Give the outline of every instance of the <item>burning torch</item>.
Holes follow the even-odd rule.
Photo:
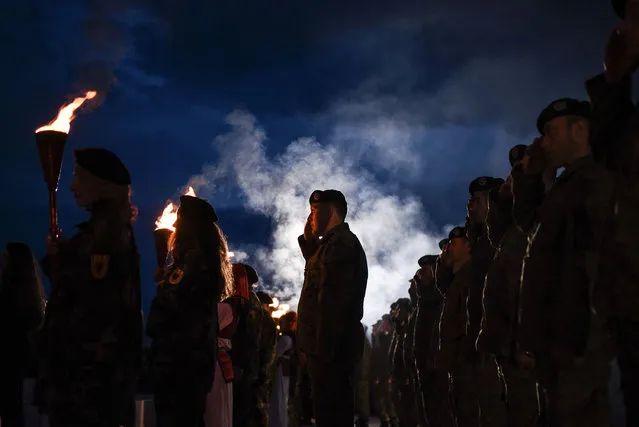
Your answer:
[[[175,230],[174,224],[177,219],[177,215],[178,207],[171,202],[169,202],[163,211],[162,215],[158,217],[155,223],[156,227],[154,231],[154,237],[156,252],[156,258],[158,266],[160,269],[164,268],[168,254],[168,241],[170,237]],[[196,197],[193,187],[188,187],[187,191],[185,195]]]
[[[72,102],[60,108],[57,116],[52,122],[35,130],[35,136],[44,175],[44,179],[47,184],[49,196],[50,235],[52,239],[57,239],[60,233],[57,215],[57,192],[65,146],[66,141],[70,128],[71,121],[75,118],[74,113],[86,100],[92,99],[98,94],[94,91],[89,91],[82,97],[75,98]]]

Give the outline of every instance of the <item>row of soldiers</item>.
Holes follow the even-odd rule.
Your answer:
[[[639,211],[639,141],[637,111],[631,100],[630,81],[638,62],[639,18],[638,2],[628,2],[628,10],[614,2],[624,25],[612,34],[606,52],[606,72],[586,82],[590,102],[567,98],[558,99],[543,109],[535,124],[540,134],[530,145],[517,145],[508,152],[512,172],[504,179],[484,175],[470,182],[466,224],[453,228],[440,245],[441,253],[421,257],[418,270],[410,281],[409,296],[391,305],[391,312],[376,324],[373,331],[373,379],[384,425],[419,426],[609,426],[611,414],[608,393],[612,358],[618,361],[628,426],[639,426],[639,284],[637,215]]]

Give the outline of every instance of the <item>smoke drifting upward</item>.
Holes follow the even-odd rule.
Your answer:
[[[361,241],[368,257],[369,277],[365,306],[364,323],[371,324],[389,310],[389,305],[400,296],[407,296],[408,281],[417,269],[417,258],[428,253],[437,253],[438,237],[425,231],[422,204],[415,198],[397,196],[375,180],[374,176],[362,168],[358,158],[349,153],[338,143],[323,145],[313,138],[301,138],[294,141],[277,157],[269,159],[265,152],[266,134],[250,113],[235,110],[225,119],[231,127],[229,132],[216,138],[213,145],[220,155],[216,164],[205,166],[201,175],[193,177],[189,184],[196,187],[196,193],[209,196],[216,191],[216,183],[229,180],[235,183],[244,195],[246,208],[272,218],[275,226],[269,246],[258,248],[251,253],[249,261],[256,265],[261,276],[268,278],[267,286],[293,305],[297,303],[303,281],[304,261],[298,247],[297,238],[302,232],[309,212],[308,197],[314,189],[339,189],[345,194],[349,207],[348,222]]]

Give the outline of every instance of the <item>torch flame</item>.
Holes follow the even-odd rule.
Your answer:
[[[276,297],[272,297],[272,301],[273,301],[269,306],[269,307],[276,308],[279,306],[279,301]]]
[[[290,311],[290,305],[288,304],[281,304],[272,314],[272,318],[274,319],[278,319]]]
[[[172,231],[176,231],[173,225],[177,219],[177,215],[178,207],[171,202],[169,202],[163,211],[162,215],[158,217],[155,223],[156,227],[155,230],[162,229],[167,229]],[[185,195],[196,197],[193,187],[189,186]]]
[[[46,125],[37,129],[35,132],[38,133],[44,131],[56,131],[68,134],[70,130],[70,123],[75,117],[74,112],[86,101],[92,99],[98,94],[94,91],[87,91],[84,97],[77,97],[70,103],[60,108],[57,116],[53,121]]]

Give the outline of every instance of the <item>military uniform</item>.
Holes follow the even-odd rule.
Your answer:
[[[372,359],[374,382],[374,395],[376,400],[378,415],[382,422],[382,426],[388,427],[397,423],[397,417],[395,407],[391,397],[391,381],[389,357],[392,336],[388,330],[378,329],[373,331],[372,355]],[[389,321],[389,315],[385,315],[386,321]]]
[[[425,425],[432,427],[453,427],[453,420],[451,414],[448,375],[447,371],[435,368],[435,360],[438,344],[438,323],[440,316],[442,304],[442,295],[437,289],[434,276],[430,283],[417,282],[417,306],[415,318],[415,329],[413,345],[413,350],[418,379],[419,394],[424,412]],[[421,269],[432,268],[434,273],[437,256],[425,256],[418,261]]]
[[[362,331],[363,349],[361,358],[357,364],[356,375],[355,406],[358,417],[357,423],[357,427],[368,427],[368,423],[371,411],[370,406],[370,387],[371,365],[371,345],[366,335],[365,328],[362,326]]]
[[[481,327],[483,308],[482,298],[486,274],[494,256],[494,249],[488,237],[486,223],[481,223],[467,225],[467,231],[474,230],[474,235],[468,235],[472,251],[472,277],[468,289],[468,298],[466,303],[467,313],[466,339],[463,351],[467,353],[470,363],[473,363],[476,371],[477,388],[482,391],[478,394],[481,417],[481,425],[488,427],[507,427],[507,418],[505,396],[505,387],[502,377],[498,371],[495,355],[476,351],[476,343]],[[501,178],[485,177],[478,177],[469,184],[469,192],[471,196],[477,192],[485,192],[487,198],[489,191],[500,187],[503,182]]]
[[[411,302],[403,349],[403,363],[406,368],[407,378],[410,384],[410,389],[406,391],[409,395],[408,400],[412,407],[411,411],[412,423],[419,426],[425,426],[425,420],[423,404],[419,387],[418,373],[415,361],[414,346],[416,328],[417,312],[417,297],[416,284],[413,278],[409,292]]]
[[[591,311],[591,299],[604,223],[612,192],[612,177],[589,156],[585,156],[568,165],[547,194],[537,212],[537,224],[534,228],[524,261],[522,276],[517,338],[518,352],[534,354],[541,380],[547,389],[549,418],[552,425],[563,426],[599,426],[609,424],[608,384],[610,372],[611,353],[609,335],[602,317]],[[590,109],[579,101],[563,99],[553,103],[542,112],[538,121],[538,128],[542,133],[545,122],[565,114],[588,117]]]
[[[441,287],[444,297],[444,301],[439,324],[439,339],[436,367],[448,371],[450,381],[453,413],[459,427],[475,427],[479,425],[479,409],[476,382],[475,368],[468,357],[466,331],[467,316],[466,303],[474,273],[471,259],[454,274],[450,283]],[[449,238],[465,237],[466,231],[464,227],[455,227],[450,233]],[[438,288],[441,283],[438,276]]]
[[[137,375],[141,366],[142,338],[142,318],[140,302],[139,256],[132,227],[110,200],[100,200],[92,205],[90,221],[77,225],[78,233],[67,242],[60,242],[57,254],[43,258],[42,267],[52,284],[51,294],[46,307],[45,321],[38,338],[38,355],[40,359],[41,388],[51,427],[103,427],[133,426],[135,418],[134,394]],[[123,164],[113,153],[100,149],[76,150],[76,167],[80,167],[97,177],[128,190],[130,176]]]
[[[607,225],[601,253],[597,284],[594,291],[593,301],[596,312],[609,318],[614,338],[626,410],[626,425],[639,425],[639,370],[639,287],[637,283],[637,261],[639,254],[637,239],[639,224],[637,217],[639,210],[639,116],[637,107],[632,100],[632,76],[628,75],[618,83],[607,83],[603,74],[588,80],[586,85],[592,105],[591,134],[591,144],[595,160],[615,174],[616,185],[611,212]],[[618,15],[623,16],[625,0],[618,0],[614,2]]]
[[[515,365],[514,342],[514,334],[517,323],[517,314],[521,271],[524,253],[527,246],[527,237],[514,223],[512,213],[512,197],[498,196],[498,190],[494,189],[490,191],[488,222],[488,237],[497,249],[495,257],[487,272],[483,297],[483,314],[480,333],[477,342],[478,352],[494,357],[493,372],[494,377],[502,377],[506,387],[504,391],[506,402],[508,425],[515,427],[535,427],[539,421],[538,412],[537,386],[535,379],[530,371],[520,369]]]
[[[352,426],[354,413],[353,372],[356,360],[361,354],[361,322],[368,272],[365,253],[357,237],[351,232],[347,223],[342,223],[329,230],[320,241],[306,241],[302,235],[298,240],[306,262],[304,283],[298,307],[298,329],[297,333],[300,350],[306,354],[311,381],[316,420],[319,427],[328,426],[335,427]],[[329,202],[342,204],[345,212],[346,203],[343,195],[335,190],[315,191],[311,196],[310,203],[322,203]]]
[[[152,340],[151,370],[155,385],[154,403],[158,427],[199,427],[205,411],[206,394],[211,390],[214,377],[214,368],[217,361],[217,343],[218,325],[217,304],[223,284],[219,283],[221,274],[200,249],[191,249],[180,259],[175,259],[159,282],[156,295],[152,302],[147,322],[147,333]],[[212,208],[204,200],[182,195],[179,214],[183,221],[212,224],[218,220]]]
[[[257,404],[253,409],[254,413],[254,419],[258,427],[265,427],[269,425],[269,405],[272,388],[272,383],[275,370],[275,352],[277,340],[277,331],[275,323],[269,312],[262,308],[258,363],[258,377],[256,383],[252,388],[252,392],[256,394]],[[266,300],[267,295],[259,291],[258,296],[262,304],[270,304],[273,302],[270,297]]]

